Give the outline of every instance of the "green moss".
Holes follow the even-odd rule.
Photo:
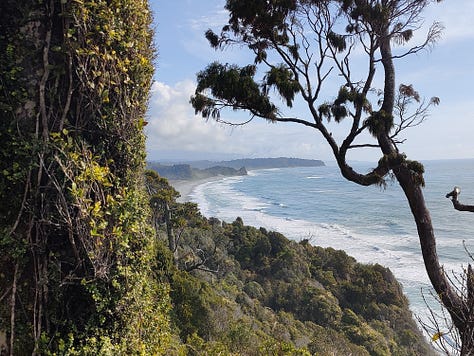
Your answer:
[[[0,269],[7,273],[0,275],[0,290],[16,290],[13,326],[10,306],[0,306],[0,330],[14,328],[15,336],[14,353],[65,354],[164,354],[171,345],[169,283],[165,278],[170,269],[169,256],[149,225],[150,210],[144,196],[143,177],[145,151],[144,118],[153,71],[153,52],[150,11],[145,0],[104,0],[35,2],[6,0],[2,5],[15,11],[0,13],[0,113],[0,199],[10,202],[0,208]]]
[[[393,116],[389,114],[382,110],[371,113],[373,114],[370,117],[366,119],[365,124],[368,128],[370,133],[375,137],[381,133],[388,133],[392,129],[394,122]]]

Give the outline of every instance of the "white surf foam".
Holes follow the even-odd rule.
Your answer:
[[[372,264],[377,263],[391,269],[395,276],[401,283],[410,302],[410,307],[414,314],[425,321],[428,315],[428,309],[423,299],[423,295],[427,298],[430,305],[437,302],[430,295],[431,287],[425,270],[417,236],[408,234],[398,235],[394,234],[376,235],[358,233],[350,228],[339,224],[317,223],[306,220],[274,216],[265,212],[269,204],[255,197],[248,196],[236,190],[233,186],[244,178],[231,177],[197,186],[191,196],[192,200],[199,204],[202,214],[209,217],[213,216],[228,222],[234,221],[236,217],[241,217],[245,224],[277,231],[296,241],[307,239],[314,245],[342,250],[355,258],[360,262]],[[462,271],[460,264],[449,261],[441,261],[447,270]],[[452,244],[452,241],[442,240],[440,246]],[[370,231],[382,231],[376,228]]]
[[[336,224],[319,224],[305,220],[273,216],[265,212],[268,204],[254,197],[250,197],[236,191],[232,185],[237,181],[233,178],[205,184],[197,187],[191,196],[193,200],[199,204],[202,213],[206,216],[213,216],[229,222],[233,221],[237,216],[241,217],[246,224],[277,231],[296,241],[308,238],[313,244],[321,246],[344,250],[358,260],[365,263],[377,263],[389,267],[399,279],[408,282],[428,282],[426,276],[419,251],[401,251],[399,247],[405,247],[416,244],[416,236],[375,236],[357,233],[346,227]],[[210,202],[214,200],[214,205]]]

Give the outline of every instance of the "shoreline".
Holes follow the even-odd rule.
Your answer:
[[[213,176],[215,177],[202,178],[186,180],[169,180],[169,184],[179,192],[181,196],[176,201],[180,203],[191,202],[191,195],[196,187],[206,183],[217,181],[226,178],[226,176]]]

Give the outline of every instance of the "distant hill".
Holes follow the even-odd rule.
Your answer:
[[[236,169],[231,167],[215,166],[203,169],[195,168],[192,167],[188,164],[164,165],[154,162],[148,162],[148,168],[156,171],[161,176],[171,180],[180,180],[201,179],[218,176],[234,176],[247,175],[247,170],[243,167]]]
[[[199,175],[203,175],[202,179],[203,178],[205,178],[209,176],[217,176],[221,175],[228,176],[247,175],[247,171],[245,167],[236,168],[221,166],[214,166],[212,167],[200,170],[194,168],[195,176],[199,177],[200,179]]]
[[[324,162],[320,160],[314,160],[294,158],[278,157],[280,158],[267,158],[237,159],[233,160],[216,162],[205,160],[180,163],[170,165],[166,165],[156,162],[148,162],[148,168],[157,171],[161,176],[171,180],[178,180],[201,179],[218,176],[232,176],[247,175],[247,170],[296,167],[314,167],[325,166]]]
[[[268,158],[238,159],[226,161],[218,161],[220,162],[205,160],[197,161],[181,162],[182,164],[186,164],[194,168],[201,169],[205,169],[216,166],[227,167],[238,169],[244,166],[247,170],[260,169],[278,168],[297,167],[312,167],[325,166],[324,162],[320,160],[316,160],[282,157],[277,158]]]
[[[152,162],[147,164],[148,168],[156,171],[159,175],[168,179],[179,180],[193,179],[193,170],[190,165],[186,164],[172,165],[170,166]]]

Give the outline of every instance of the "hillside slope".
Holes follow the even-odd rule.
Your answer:
[[[239,218],[231,224],[221,222],[216,219],[207,220],[198,227],[188,228],[184,233],[180,253],[188,257],[178,263],[180,270],[171,281],[176,324],[183,339],[194,345],[199,340],[203,352],[213,345],[219,345],[228,352],[243,355],[282,354],[351,355],[428,355],[432,353],[416,326],[401,287],[389,270],[379,265],[364,265],[358,263],[344,252],[312,246],[307,240],[298,243],[289,240],[281,234],[247,226]],[[202,261],[202,255],[207,257],[205,268],[198,268],[188,272],[183,272],[197,260]]]
[[[428,355],[434,354],[416,326],[401,287],[390,270],[379,265],[363,265],[342,251],[312,246],[308,240],[291,241],[281,234],[244,225],[240,217],[230,224],[214,218],[207,219],[200,215],[197,205],[192,203],[176,204],[175,197],[180,194],[160,179],[160,190],[151,198],[158,237],[174,249],[158,265],[168,265],[172,305],[172,323],[180,341],[176,351],[191,355],[209,354],[244,355]],[[156,202],[162,201],[167,196],[165,211]]]

